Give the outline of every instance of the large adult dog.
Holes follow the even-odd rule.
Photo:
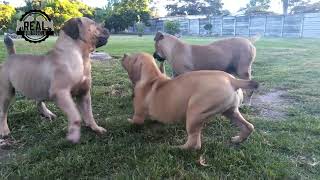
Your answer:
[[[162,62],[167,59],[173,70],[173,75],[176,76],[190,71],[203,70],[221,70],[235,75],[242,79],[251,79],[251,66],[256,54],[256,49],[250,40],[243,38],[231,38],[222,40],[206,45],[190,45],[185,43],[174,36],[158,32],[154,38],[155,44],[155,50],[154,57]],[[248,91],[246,95],[249,102],[252,95],[252,91]]]
[[[9,55],[6,61],[2,66],[0,73],[0,136],[7,136],[10,132],[7,122],[7,114],[10,102],[16,91],[20,92],[26,97],[37,101],[39,111],[49,117],[55,116],[46,107],[43,101],[48,100],[53,100],[62,111],[66,114],[69,121],[67,139],[74,143],[80,141],[80,136],[81,114],[86,125],[96,132],[101,133],[107,131],[95,123],[92,112],[90,91],[91,87],[91,63],[88,54],[98,47],[105,45],[109,37],[108,30],[98,25],[93,21],[87,18],[81,18],[73,18],[67,21],[62,28],[54,48],[45,55],[36,56],[30,55],[15,54],[15,48],[12,40],[7,35],[5,42]],[[73,101],[72,96],[77,98],[77,104]]]
[[[205,120],[211,116],[218,114],[222,114],[238,125],[241,131],[238,135],[232,138],[232,143],[239,143],[245,140],[251,133],[254,129],[253,125],[245,120],[238,109],[240,102],[240,98],[237,92],[238,88],[251,89],[258,88],[258,83],[251,80],[244,80],[236,79],[231,75],[222,71],[199,71],[189,72],[172,79],[161,73],[151,55],[142,53],[129,56],[125,54],[122,60],[122,65],[128,73],[130,79],[134,85],[134,114],[132,119],[128,119],[131,123],[142,124],[147,116],[164,123],[170,123],[185,120],[188,135],[188,139],[186,143],[180,147],[184,149],[197,149],[201,148],[201,132]]]

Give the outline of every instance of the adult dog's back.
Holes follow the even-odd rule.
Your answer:
[[[257,39],[253,37],[252,41],[248,39],[239,37],[235,38],[230,38],[217,41],[210,44],[204,45],[191,45],[184,42],[174,36],[158,32],[155,37],[155,45],[156,51],[154,56],[167,59],[173,70],[175,76],[191,71],[202,70],[219,70],[227,72],[235,75],[242,79],[251,79],[251,67],[256,55],[256,49],[252,43]],[[250,91],[249,95],[250,97],[252,93]]]

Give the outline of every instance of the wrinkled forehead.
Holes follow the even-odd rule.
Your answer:
[[[88,26],[92,27],[90,26],[93,25],[95,26],[96,25],[95,21],[92,20],[86,17],[81,17],[80,19],[82,23],[86,25],[86,27],[90,27]]]
[[[163,39],[164,39],[164,34],[160,32],[157,32],[154,38],[154,40],[156,43]]]

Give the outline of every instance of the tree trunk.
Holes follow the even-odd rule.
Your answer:
[[[289,0],[282,0],[282,1],[283,15],[287,15],[288,11],[288,8]]]

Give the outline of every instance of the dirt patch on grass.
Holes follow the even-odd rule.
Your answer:
[[[12,142],[8,139],[0,139],[0,161],[4,161],[5,160],[9,157],[10,149],[11,146],[13,142]]]
[[[273,90],[269,92],[261,95],[257,95],[253,96],[252,101],[252,103],[253,107],[257,108],[259,112],[259,115],[270,120],[282,120],[287,117],[287,109],[290,105],[290,100],[287,96],[287,92],[284,90]]]
[[[128,90],[123,86],[119,84],[114,84],[106,88],[106,90],[105,94],[108,96],[124,97],[125,96],[128,94]]]

